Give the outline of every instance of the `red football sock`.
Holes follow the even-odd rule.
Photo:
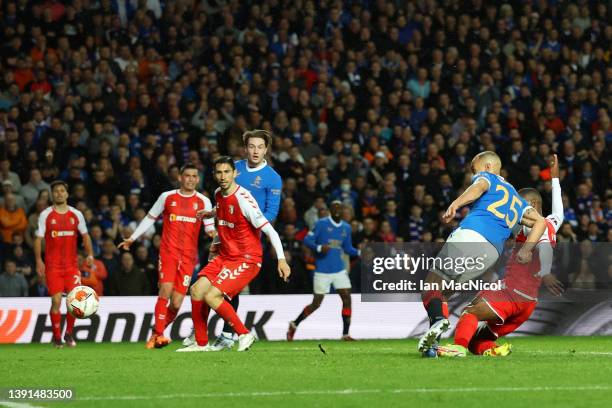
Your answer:
[[[448,302],[444,301],[442,304],[442,311],[443,315],[447,320],[449,317],[449,315]]]
[[[52,330],[54,339],[60,339],[61,337],[61,314],[58,312],[51,312],[49,313],[52,325]]]
[[[66,315],[66,331],[65,329],[66,334],[72,334],[76,318],[72,315],[72,314],[68,313]]]
[[[239,335],[247,334],[249,332],[241,321],[233,308],[229,302],[223,300],[221,304],[215,309],[218,315],[222,317],[225,321],[231,325],[236,333]]]
[[[461,317],[458,322],[456,328],[454,343],[462,346],[467,348],[478,327],[478,319],[475,315],[468,313],[464,313]]]
[[[173,307],[169,306],[167,309],[166,319],[165,324],[165,328],[167,328],[175,319],[177,315],[178,311],[179,310],[175,310]]]
[[[166,326],[166,322],[168,311],[168,300],[161,297],[158,297],[155,307],[155,316],[154,333],[158,335],[162,335],[164,330]]]
[[[195,334],[196,341],[199,346],[204,346],[208,344],[208,340],[207,325],[210,308],[204,301],[198,301],[193,299],[191,300],[192,306],[192,318],[194,326]]]
[[[473,341],[472,341],[470,345],[470,350],[473,354],[480,355],[481,355],[487,350],[498,346],[495,342],[491,340],[481,339],[477,339]]]
[[[341,312],[343,323],[343,335],[348,335],[351,321],[351,316],[352,312],[351,308],[342,308],[342,312]]]

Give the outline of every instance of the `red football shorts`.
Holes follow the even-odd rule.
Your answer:
[[[530,316],[537,305],[537,301],[527,299],[515,293],[510,288],[496,291],[490,290],[479,292],[479,297],[483,299],[493,311],[497,314],[501,321],[491,322],[487,322],[488,327],[497,337],[501,337],[513,332],[525,322]]]
[[[195,261],[181,259],[175,256],[164,255],[160,252],[158,270],[159,284],[166,283],[173,283],[173,290],[182,294],[185,295],[190,285],[192,276],[196,263]]]
[[[257,275],[261,267],[261,263],[255,263],[244,260],[227,260],[218,255],[202,269],[198,274],[198,278],[203,276],[209,279],[213,286],[217,288],[226,295],[230,299],[240,293],[242,289],[248,285]]]
[[[75,287],[81,285],[81,274],[77,267],[60,267],[46,266],[45,274],[48,291],[50,296],[63,292],[68,293]]]

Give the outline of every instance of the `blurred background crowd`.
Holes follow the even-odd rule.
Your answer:
[[[550,175],[547,169],[551,154],[559,154],[565,214],[558,241],[580,242],[586,255],[565,279],[571,286],[590,287],[612,275],[607,256],[595,257],[596,242],[612,242],[612,190],[610,186],[612,129],[611,11],[606,1],[538,1],[512,2],[441,0],[394,1],[234,0],[103,0],[41,1],[9,0],[0,2],[0,229],[1,253],[0,296],[46,296],[46,289],[35,273],[32,243],[39,213],[49,205],[49,182],[59,178],[70,184],[70,204],[85,213],[97,260],[93,269],[82,265],[83,281],[106,295],[145,295],[157,293],[157,262],[161,224],[150,230],[131,253],[120,253],[115,245],[131,233],[160,193],[178,186],[178,166],[190,160],[201,170],[201,192],[214,192],[210,163],[221,154],[242,158],[241,134],[246,130],[264,127],[275,134],[268,161],[283,177],[282,207],[276,224],[295,274],[289,285],[279,283],[269,264],[251,286],[251,293],[309,293],[313,260],[300,241],[335,198],[346,203],[344,218],[353,225],[353,243],[443,240],[467,212],[461,212],[453,226],[439,222],[445,207],[470,184],[469,161],[480,150],[494,150],[503,158],[503,175],[517,187],[538,187],[545,199],[544,212],[550,211]],[[359,267],[351,272],[355,289],[359,291]],[[588,268],[581,264],[606,260],[601,267]]]

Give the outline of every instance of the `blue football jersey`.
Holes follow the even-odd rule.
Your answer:
[[[360,256],[360,251],[352,246],[352,230],[350,225],[343,220],[336,224],[330,216],[317,220],[313,230],[308,233],[304,239],[304,244],[315,252],[316,256],[315,267],[315,272],[326,273],[336,273],[346,269],[342,256],[343,252],[351,256]],[[318,251],[318,246],[327,245],[331,248],[325,255]]]
[[[280,175],[275,170],[265,163],[254,169],[247,168],[247,160],[241,160],[234,163],[238,174],[236,178],[236,183],[247,189],[253,195],[266,219],[272,223],[277,217],[280,207],[282,185],[282,181]]]
[[[487,172],[481,172],[473,176],[472,183],[482,178],[486,180],[489,184],[489,189],[477,200],[471,205],[469,214],[460,224],[460,228],[469,229],[477,232],[494,245],[500,254],[503,252],[503,247],[504,243],[511,233],[512,228],[521,220],[526,209],[530,207],[526,200],[519,195],[515,188],[501,177]]]

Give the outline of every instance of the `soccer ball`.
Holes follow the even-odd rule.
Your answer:
[[[66,299],[66,305],[69,313],[71,313],[74,317],[83,319],[87,318],[96,313],[99,305],[99,300],[95,291],[91,288],[87,286],[77,286],[71,290]]]

